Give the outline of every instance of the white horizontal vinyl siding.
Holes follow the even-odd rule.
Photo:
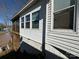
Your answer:
[[[53,28],[51,32],[51,23],[53,25],[53,20],[50,19],[54,16],[51,16],[51,10],[53,10],[51,8],[52,3],[51,0],[49,0],[48,7],[47,8],[48,9],[47,16],[48,17],[46,21],[48,22],[46,24],[47,24],[47,29],[46,29],[47,31],[46,32],[47,32],[47,37],[46,37],[46,44],[48,44],[56,47],[61,49],[76,56],[74,55],[79,57],[79,34],[74,32],[70,32],[70,33],[69,32],[62,32],[60,31],[61,32],[53,31]],[[79,28],[79,25],[78,25],[79,24],[79,20],[78,19],[79,19],[79,16],[77,20],[78,21],[77,26],[78,26],[77,30],[79,31],[78,27]],[[79,9],[79,8],[78,8]],[[78,16],[78,15],[77,16]]]
[[[21,28],[21,24],[20,24],[20,35],[24,37],[23,40],[25,43],[29,44],[30,46],[32,46],[38,50],[40,50],[41,52],[42,48],[41,47],[42,47],[42,30],[43,30],[43,18],[42,17],[43,15],[42,12],[39,13],[42,15],[40,17],[41,17],[39,21],[39,28],[32,28],[32,26],[30,26],[31,28],[25,28],[23,29]],[[21,14],[21,17],[26,15],[26,14],[30,14],[31,16],[32,17],[32,13],[37,11],[40,10],[40,11],[43,11],[43,9],[41,9],[41,6],[43,1],[40,1],[35,4],[28,9],[26,11]],[[31,18],[31,21],[32,21],[32,18]],[[29,41],[28,39],[30,39]],[[37,44],[36,42],[38,42]],[[30,13],[31,13],[31,14]],[[32,24],[32,23],[31,23]],[[25,38],[26,38],[26,39]],[[40,43],[40,44],[39,44]],[[26,49],[25,50],[26,50]]]

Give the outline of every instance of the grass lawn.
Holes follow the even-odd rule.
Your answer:
[[[4,34],[6,32],[1,32],[0,30],[0,35]]]

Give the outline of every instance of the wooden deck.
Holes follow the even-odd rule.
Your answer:
[[[18,34],[14,32],[11,33],[12,37],[12,42],[13,48],[16,52],[19,48],[20,46],[20,38],[19,34]]]
[[[12,50],[12,38],[9,32],[1,32],[0,35],[0,50],[1,48],[0,52],[0,56],[6,55],[8,53]]]
[[[4,46],[10,42],[11,42],[12,39],[10,33],[8,33],[4,32],[6,33],[1,33],[0,36],[0,47],[3,46]]]

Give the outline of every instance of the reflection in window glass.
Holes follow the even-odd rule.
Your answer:
[[[54,11],[57,11],[65,8],[75,4],[75,0],[54,0]]]
[[[32,28],[39,28],[39,11],[35,12],[32,14]]]

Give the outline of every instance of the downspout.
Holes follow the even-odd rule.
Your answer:
[[[78,31],[79,25],[78,26],[79,22],[79,10],[78,12],[79,8],[79,1],[78,0],[74,1],[76,2],[76,8],[74,9],[76,9],[75,13],[76,11],[75,16],[75,30],[78,35],[79,33],[79,29]]]
[[[41,8],[45,11],[42,11],[42,14],[44,14],[44,16],[42,16],[43,20],[43,24],[42,37],[42,49],[43,59],[45,59],[45,54],[46,56],[45,51],[45,41],[46,37],[45,39],[46,33],[46,0],[43,0],[41,6],[42,4]]]

